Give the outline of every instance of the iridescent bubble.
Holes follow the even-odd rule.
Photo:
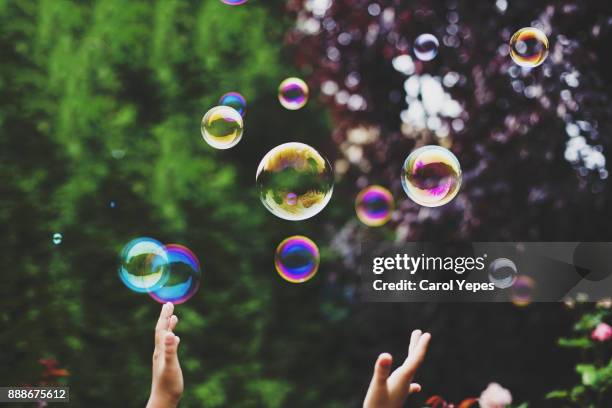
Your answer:
[[[384,225],[391,217],[394,207],[394,200],[392,194],[385,188],[377,185],[373,185],[362,190],[357,196],[355,204],[355,210],[360,221],[369,226],[375,227]]]
[[[333,174],[330,163],[311,146],[301,143],[292,142],[279,145],[268,152],[260,162],[256,176],[256,183],[259,189],[261,201],[268,210],[278,217],[288,220],[304,220],[317,214],[325,207],[331,198],[333,190]]]
[[[319,250],[316,244],[308,238],[303,236],[293,236],[284,240],[278,245],[275,255],[275,266],[277,271],[282,278],[293,283],[300,283],[310,280],[317,272],[320,260]]]
[[[415,55],[419,60],[424,61],[430,61],[434,59],[437,55],[439,46],[439,41],[434,35],[427,33],[418,36],[414,43],[413,50]]]
[[[526,306],[532,302],[536,287],[536,283],[531,277],[523,275],[519,275],[516,279],[511,289],[511,300],[515,305],[520,306]]]
[[[168,258],[168,277],[163,285],[154,290],[149,291],[150,296],[159,303],[171,302],[175,304],[180,304],[185,302],[191,298],[199,289],[201,278],[201,267],[198,259],[192,251],[184,246],[176,244],[167,244],[165,248]]]
[[[216,106],[208,111],[204,116],[201,123],[201,132],[204,139],[210,146],[219,149],[227,149],[236,145],[242,139],[244,125],[242,117],[238,111],[228,106]]]
[[[296,110],[302,108],[307,103],[309,95],[309,89],[306,83],[298,78],[292,77],[284,80],[279,86],[278,97],[282,106],[290,110]]]
[[[224,106],[229,106],[233,108],[238,112],[239,112],[242,117],[244,117],[246,113],[246,107],[247,105],[246,100],[240,93],[234,92],[230,92],[225,94],[221,97],[219,101],[219,105]]]
[[[121,264],[119,270],[119,276],[123,283],[130,289],[136,292],[143,292],[152,291],[160,288],[165,284],[168,279],[168,254],[164,246],[156,240],[151,238],[142,237],[130,241],[123,249],[121,255]]]
[[[241,5],[247,2],[249,0],[220,0],[225,4],[234,6],[238,5]]]
[[[451,201],[459,191],[462,179],[462,174],[459,162],[455,155],[445,148],[438,146],[424,146],[413,151],[404,162],[401,179],[403,188],[409,198],[418,204],[429,207],[435,207],[443,205]]]
[[[547,36],[539,29],[531,27],[527,27],[519,30],[511,37],[510,44],[510,55],[514,62],[520,66],[532,68],[541,65],[547,57],[549,52],[549,42]]]
[[[54,245],[58,245],[62,243],[63,239],[63,235],[61,233],[55,232],[52,237],[52,241]]]
[[[512,286],[516,282],[518,271],[516,265],[510,259],[504,258],[497,258],[489,266],[489,281],[494,284],[497,288],[504,289]]]

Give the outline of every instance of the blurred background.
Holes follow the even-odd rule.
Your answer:
[[[72,406],[143,407],[149,394],[153,329],[160,307],[150,297],[130,292],[117,277],[118,255],[127,242],[142,235],[186,245],[197,254],[204,270],[200,290],[190,301],[177,307],[185,383],[184,407],[357,407],[362,403],[375,358],[385,350],[401,361],[412,329],[421,328],[434,334],[430,352],[418,377],[424,395],[412,397],[410,406],[420,406],[433,394],[453,403],[478,395],[493,380],[511,390],[515,406],[527,401],[531,407],[610,407],[611,345],[590,335],[593,328],[610,321],[609,302],[587,303],[575,298],[563,304],[381,304],[360,302],[355,260],[361,241],[565,241],[612,240],[612,191],[608,177],[611,142],[612,2],[596,1],[485,0],[412,1],[386,0],[252,0],[238,7],[218,1],[0,0],[0,256],[0,386],[59,383],[71,386]],[[319,216],[293,223],[274,217],[260,203],[254,182],[257,165],[268,149],[290,140],[311,144],[332,162],[337,180],[332,201]],[[450,148],[462,164],[464,182],[456,199],[442,208],[421,208],[406,197],[400,185],[400,166],[411,150],[427,143]],[[214,150],[202,140],[199,127],[202,115],[227,91],[238,91],[248,99],[244,139],[230,151]],[[320,246],[322,259],[315,279],[297,286],[281,279],[273,268],[274,249],[281,240],[293,234],[307,235]],[[360,190],[369,184],[381,184],[392,191],[398,209],[386,227],[370,228],[356,220],[353,201]],[[527,26],[539,27],[550,39],[550,55],[542,66],[532,70],[519,68],[509,57],[508,40],[517,29]],[[310,85],[311,99],[304,109],[288,112],[277,100],[277,85],[289,75],[303,78]],[[413,57],[412,42],[425,31],[440,40],[439,56],[426,64]]]

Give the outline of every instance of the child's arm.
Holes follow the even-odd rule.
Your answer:
[[[173,332],[178,322],[177,316],[173,315],[174,306],[171,302],[163,305],[155,330],[155,347],[153,355],[152,382],[151,394],[146,408],[176,408],[183,392],[183,377],[178,358],[177,351],[180,340]]]
[[[407,359],[391,374],[392,358],[390,354],[384,353],[379,356],[375,364],[373,377],[370,384],[364,403],[364,408],[401,408],[409,394],[421,391],[421,386],[416,383],[412,383],[416,371],[424,359],[431,336],[428,332],[423,334],[419,329],[412,332]]]

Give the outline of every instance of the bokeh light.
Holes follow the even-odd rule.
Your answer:
[[[511,289],[511,300],[515,305],[520,306],[526,306],[532,302],[536,288],[536,284],[534,280],[530,277],[525,275],[519,275],[516,279]]]
[[[268,152],[260,162],[256,176],[256,183],[259,189],[261,201],[268,210],[278,217],[288,220],[304,220],[317,214],[325,207],[331,198],[333,190],[333,173],[329,162],[312,147],[302,143],[293,142],[280,145]]]
[[[163,286],[168,279],[169,263],[168,255],[165,247],[155,239],[144,237],[131,240],[123,249],[121,253],[119,275],[122,282],[131,290],[142,293],[155,290]]]
[[[61,233],[55,232],[52,237],[52,241],[54,245],[58,245],[62,243],[63,239],[63,235]]]
[[[431,61],[438,55],[439,41],[434,35],[427,33],[418,36],[414,43],[413,50],[415,55],[419,60],[424,61]]]
[[[280,276],[287,281],[294,283],[299,283],[307,281],[313,278],[317,272],[320,261],[319,249],[313,241],[304,236],[293,236],[284,240],[278,245],[275,255],[275,267]]]
[[[504,289],[511,287],[515,283],[518,274],[518,270],[514,262],[506,258],[496,258],[489,266],[489,281],[494,284],[497,288]]]
[[[439,146],[425,146],[415,150],[408,156],[403,165],[401,181],[405,192],[414,202],[423,206],[432,207],[441,206],[451,201],[459,191],[462,179],[462,174],[459,161],[454,154],[447,149]]]
[[[520,66],[532,68],[541,65],[547,57],[549,52],[549,42],[547,36],[539,29],[531,27],[527,27],[519,30],[511,37],[510,44],[510,55],[514,62]]]
[[[176,244],[169,244],[165,246],[168,259],[168,277],[162,287],[149,291],[150,296],[159,303],[171,302],[175,304],[180,304],[186,302],[196,293],[199,288],[202,274],[199,260],[193,252],[188,248],[184,246]]]
[[[221,106],[228,106],[234,108],[243,118],[246,113],[246,109],[247,105],[246,100],[240,93],[234,92],[229,92],[223,95],[222,95],[218,103]]]
[[[228,149],[236,145],[242,138],[244,128],[242,116],[233,108],[229,106],[216,106],[208,111],[204,116],[201,123],[201,132],[204,139],[209,145],[217,149]]]
[[[375,227],[384,225],[391,217],[394,207],[394,200],[392,194],[385,188],[377,185],[373,185],[361,190],[356,199],[355,206],[356,213],[361,222],[368,226]]]
[[[284,80],[281,83],[278,90],[278,97],[282,106],[289,110],[297,110],[306,105],[309,95],[309,89],[306,83],[298,78],[292,77]]]

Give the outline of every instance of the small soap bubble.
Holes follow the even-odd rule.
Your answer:
[[[510,259],[504,258],[497,258],[489,266],[489,281],[494,284],[497,288],[504,289],[512,286],[515,282],[517,278],[518,272],[516,265]]]
[[[303,107],[307,103],[309,95],[309,89],[306,83],[299,78],[291,77],[281,82],[278,92],[278,97],[282,106],[289,110],[297,110]]]
[[[228,5],[235,6],[244,4],[249,0],[221,0],[223,3]]]
[[[110,201],[109,203],[109,207],[113,209],[116,208],[117,205],[115,201]]]
[[[356,213],[361,222],[368,226],[376,227],[384,225],[391,217],[394,207],[394,200],[392,194],[385,188],[377,185],[373,185],[366,188],[361,191],[356,198],[355,207]]]
[[[201,132],[204,139],[209,145],[217,149],[228,149],[236,145],[242,138],[244,126],[242,117],[239,112],[229,106],[216,106],[208,111],[204,116],[201,123]]]
[[[201,269],[199,260],[191,250],[184,246],[176,244],[167,244],[165,248],[168,258],[168,277],[162,286],[154,290],[149,290],[149,295],[155,300],[160,303],[171,302],[175,304],[180,304],[185,302],[191,298],[199,289],[201,278]]]
[[[246,107],[247,105],[246,100],[240,93],[234,92],[230,92],[225,94],[220,98],[219,103],[220,106],[228,106],[233,108],[244,118],[246,111]]]
[[[462,181],[462,174],[459,161],[453,153],[443,147],[430,145],[416,149],[408,156],[403,165],[401,181],[404,191],[415,203],[428,207],[437,207],[448,203],[457,195]]]
[[[264,206],[272,213],[280,218],[294,221],[307,219],[319,213],[327,204],[331,198],[333,190],[333,174],[330,163],[312,147],[302,143],[293,142],[279,145],[268,152],[260,162],[256,176],[256,181],[260,194],[260,198]]]
[[[122,249],[120,262],[119,275],[122,282],[131,290],[142,293],[149,291],[153,291],[162,287],[168,279],[169,261],[167,252],[165,248],[161,243],[154,239],[145,237],[141,237],[131,241]]]
[[[413,50],[415,55],[419,60],[424,61],[430,61],[434,59],[437,55],[439,46],[439,41],[434,35],[427,33],[418,36],[414,43]]]
[[[54,245],[58,245],[62,243],[63,239],[63,235],[60,233],[57,232],[52,235],[52,241]]]
[[[319,250],[316,244],[308,238],[303,236],[293,236],[284,240],[278,245],[275,255],[275,267],[280,276],[287,281],[294,283],[299,283],[307,281],[314,277],[317,272],[320,260]]]
[[[531,277],[523,275],[519,275],[516,279],[511,289],[511,300],[515,305],[520,306],[526,306],[532,302],[536,287],[536,283]]]
[[[527,27],[519,30],[511,37],[510,44],[510,55],[514,62],[519,66],[531,68],[541,65],[547,57],[549,52],[549,42],[547,36],[539,29],[531,27]]]

